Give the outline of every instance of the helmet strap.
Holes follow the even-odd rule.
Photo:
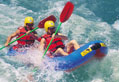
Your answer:
[[[24,27],[26,31],[28,31],[27,27],[26,26]]]

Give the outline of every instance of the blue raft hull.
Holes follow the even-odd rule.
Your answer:
[[[81,66],[81,65],[86,63],[91,59],[96,57],[97,58],[101,58],[105,56],[106,56],[106,55],[108,51],[108,50],[105,44],[101,41],[94,41],[90,42],[81,47],[77,50],[73,52],[67,56],[58,57],[52,58],[46,57],[48,56],[44,57],[48,60],[48,62],[52,63],[50,65],[51,68],[54,67],[53,69],[61,71],[71,71]],[[53,63],[54,62],[56,63]]]
[[[93,58],[102,58],[107,55],[108,50],[105,44],[101,41],[92,41],[88,43],[81,47],[77,50],[73,51],[72,53],[67,56],[63,56],[59,57],[49,58],[48,56],[44,56],[46,57],[43,59],[47,61],[43,61],[45,65],[49,64],[48,68],[52,68],[53,70],[64,71],[71,71],[77,68],[86,63]],[[12,49],[9,49],[8,53],[6,53],[10,56],[15,56],[16,52],[17,53],[25,54],[26,52],[27,51],[22,52],[18,52]]]
[[[8,56],[14,56],[19,55],[17,54],[23,55],[27,53],[27,50],[17,51],[12,48],[14,47],[10,47],[7,53]]]

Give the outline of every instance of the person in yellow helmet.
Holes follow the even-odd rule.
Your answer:
[[[44,25],[44,28],[46,32],[46,34],[42,35],[39,47],[40,51],[43,51],[44,53],[44,51],[47,47],[52,38],[53,38],[52,44],[50,46],[48,50],[50,53],[51,54],[46,54],[50,57],[55,57],[60,55],[56,55],[59,54],[62,54],[60,56],[63,55],[64,56],[68,55],[71,51],[73,49],[70,49],[74,47],[75,51],[76,50],[81,47],[79,45],[75,40],[70,41],[67,45],[66,48],[67,46],[67,51],[64,51],[65,46],[62,41],[63,40],[67,40],[68,38],[62,34],[58,32],[56,35],[54,35],[55,31],[55,23],[51,20],[48,21],[46,21]],[[54,53],[55,55],[53,55]]]
[[[9,44],[13,37],[14,39],[14,37],[18,38],[25,34],[26,32],[27,34],[27,35],[18,40],[17,39],[17,44],[10,48],[8,53],[11,53],[9,54],[10,56],[12,51],[13,53],[14,54],[13,50],[14,52],[14,50],[18,50],[20,48],[24,47],[28,47],[34,44],[35,40],[39,37],[37,37],[37,32],[35,31],[31,33],[29,33],[33,28],[34,30],[33,24],[34,26],[34,19],[31,17],[26,17],[24,21],[24,26],[20,26],[16,31],[17,32],[15,32],[8,37],[6,42],[5,45],[6,46],[8,46],[8,42]]]

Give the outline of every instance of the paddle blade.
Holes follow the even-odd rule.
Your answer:
[[[67,2],[61,13],[60,18],[60,22],[62,22],[62,23],[69,19],[69,18],[71,15],[73,11],[74,7],[74,6],[71,2]]]
[[[39,22],[38,27],[40,28],[44,28],[44,23],[49,20],[51,20],[55,22],[56,21],[56,17],[53,15],[52,15],[48,17]]]

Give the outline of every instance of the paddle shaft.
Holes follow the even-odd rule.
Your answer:
[[[15,40],[9,43],[8,45],[12,44],[13,43],[18,40],[27,35],[28,34],[25,34]],[[30,33],[38,29],[40,27],[37,27],[35,28],[28,33]],[[4,46],[0,48],[0,50],[1,50],[7,46]]]
[[[50,46],[53,40],[53,38],[52,38],[45,51],[42,57],[44,58],[44,57]],[[61,21],[57,28],[55,32],[55,36],[56,35],[61,26],[62,22],[61,24]]]

